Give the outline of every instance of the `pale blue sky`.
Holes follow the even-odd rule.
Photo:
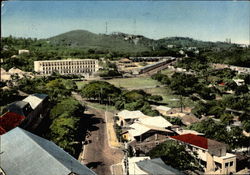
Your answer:
[[[108,33],[115,32],[122,32],[136,34],[140,34],[150,38],[157,39],[165,37],[178,36],[191,37],[195,39],[213,41],[225,41],[226,38],[231,38],[232,42],[249,44],[250,12],[250,2],[245,1],[241,2],[231,1],[193,1],[191,2],[183,1],[108,1],[9,1],[4,3],[1,16],[2,20],[2,36],[7,36],[11,35],[21,37],[27,37],[46,38],[72,30],[81,29],[87,30],[96,33],[105,33],[105,22],[108,22]]]

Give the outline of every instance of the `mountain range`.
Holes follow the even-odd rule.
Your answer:
[[[130,52],[139,52],[157,50],[169,48],[173,45],[180,48],[186,47],[211,48],[216,47],[223,48],[227,48],[231,46],[231,44],[223,42],[212,42],[196,40],[186,37],[169,37],[163,38],[158,40],[150,39],[141,35],[135,35],[122,33],[118,32],[107,35],[108,34],[97,34],[84,30],[73,30],[47,39],[51,44],[59,46],[63,46],[75,48],[91,49],[111,51]]]

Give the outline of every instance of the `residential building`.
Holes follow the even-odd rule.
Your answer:
[[[177,125],[173,125],[172,127],[171,125],[171,130],[173,131],[178,135],[188,134],[192,134],[200,136],[204,136],[204,134],[202,133],[200,133],[196,131],[192,130],[184,129]]]
[[[118,118],[117,124],[120,126],[126,127],[125,126],[135,123],[134,122],[134,121],[139,119],[140,118],[145,118],[149,116],[144,115],[141,111],[137,110],[138,111],[132,111],[124,110],[116,114],[116,115]]]
[[[25,54],[23,53],[29,54],[30,52],[31,51],[24,49],[20,49],[22,50],[18,50],[18,54],[20,55],[21,54]]]
[[[243,79],[233,79],[233,80],[237,85],[238,86],[244,85],[244,83],[245,83]]]
[[[17,127],[14,129],[1,136],[1,162],[0,167],[6,175],[96,175],[94,172],[81,163],[52,142],[35,135],[29,132],[24,130]]]
[[[10,104],[6,106],[3,110],[4,113],[15,115],[12,113],[14,113],[20,116],[24,116],[25,118],[21,121],[20,126],[20,127],[25,128],[34,129],[39,125],[41,121],[48,111],[48,96],[45,94],[34,94],[30,95],[21,101],[17,101]],[[12,119],[13,118],[9,118],[10,122]]]
[[[154,116],[156,117],[151,117],[139,118],[138,121],[135,121],[138,123],[151,126],[155,127],[164,128],[168,128],[172,126],[172,124],[166,120],[166,119],[161,116]]]
[[[93,74],[99,70],[98,60],[92,59],[66,59],[64,60],[52,60],[38,61],[34,61],[34,71],[40,74],[45,75],[50,75],[54,72],[65,75],[72,74],[80,75],[89,76]]]
[[[161,143],[167,140],[168,136],[170,136],[174,135],[174,132],[168,129],[163,128],[144,124],[137,122],[131,125],[130,125],[129,129],[123,132],[122,135],[123,139],[129,141],[129,143],[128,143],[133,149],[136,154],[140,154],[140,153],[144,154],[148,152],[156,146]]]
[[[0,115],[0,135],[1,135],[16,127],[20,125],[25,118],[26,117],[13,112],[8,112],[4,113],[1,117]]]
[[[156,106],[154,109],[156,110],[161,114],[166,116],[168,113],[169,110],[170,112],[171,108],[166,106],[163,106],[159,105],[161,106]]]
[[[28,123],[30,127],[34,129],[35,128],[39,125],[41,121],[46,115],[49,109],[48,110],[49,99],[48,95],[44,94],[40,94],[36,93],[31,95],[22,100],[25,102],[29,103],[31,107],[33,110],[31,117],[29,119],[29,123]]]
[[[129,173],[129,175],[153,175],[160,174],[165,175],[169,174],[174,175],[185,175],[182,172],[170,166],[165,164],[160,158],[152,159],[149,158],[151,157],[131,157],[133,158],[128,158],[128,162],[129,168],[128,167]]]
[[[205,173],[208,174],[226,174],[235,173],[236,171],[236,155],[229,153],[226,152],[226,144],[221,143],[217,141],[213,140],[200,136],[199,136],[192,134],[184,134],[182,135],[174,136],[170,136],[170,138],[179,142],[185,145],[188,151],[197,153],[201,164],[204,168]]]

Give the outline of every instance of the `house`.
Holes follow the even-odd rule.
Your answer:
[[[22,50],[18,50],[18,54],[20,55],[21,54],[25,54],[23,53],[29,54],[30,52],[31,51],[24,49],[20,49]]]
[[[41,121],[47,113],[48,111],[48,99],[49,101],[48,95],[44,94],[40,94],[36,93],[31,95],[22,100],[25,102],[29,103],[32,109],[33,109],[32,118],[29,118],[29,119],[31,123],[29,125],[34,129]]]
[[[67,153],[61,148],[52,142],[42,138],[22,129],[18,127],[14,129],[1,136],[1,160],[0,169],[7,175],[74,175],[96,175],[95,173],[77,160]]]
[[[170,166],[165,164],[160,158],[157,158],[153,159],[146,159],[142,161],[140,161],[136,163],[138,167],[149,175],[155,174],[176,175],[185,175],[182,172]]]
[[[168,128],[172,126],[172,124],[166,120],[166,119],[161,116],[154,116],[156,117],[151,117],[139,118],[137,122],[138,123],[139,123],[150,126],[162,128]]]
[[[175,117],[180,118],[183,124],[187,126],[194,123],[199,122],[199,119],[192,114],[190,113],[179,112],[175,113],[170,114],[170,112],[168,112],[167,116],[171,117]]]
[[[30,95],[21,101],[17,101],[10,104],[5,108],[3,110],[4,113],[11,112],[25,117],[25,119],[20,123],[20,127],[25,128],[35,129],[41,121],[42,119],[46,114],[48,110],[48,106],[47,108],[48,102],[48,96],[45,94],[34,94]]]
[[[238,86],[244,85],[244,80],[242,79],[233,79],[233,80],[237,85]]]
[[[157,127],[149,125],[142,124],[142,123],[137,122],[133,124],[132,124],[128,130],[123,132],[122,135],[123,139],[129,141],[129,144],[133,149],[136,153],[146,153],[159,144],[163,142],[170,136],[174,135],[174,132],[168,129],[163,128],[161,127]]]
[[[128,158],[129,170],[129,175],[150,175],[163,174],[179,175],[183,175],[185,174],[176,169],[170,166],[165,164],[160,158],[152,159],[151,159],[148,157],[131,157],[133,158]]]
[[[7,112],[5,113],[1,116],[0,117],[0,135],[1,135],[16,127],[20,125],[21,123],[25,118],[26,117],[13,112]]]
[[[192,130],[184,129],[177,125],[173,125],[172,127],[171,125],[171,130],[175,132],[176,132],[177,135],[190,134],[199,135],[197,136],[202,136],[205,134],[201,133],[200,133],[196,131]]]
[[[170,138],[177,141],[186,146],[187,150],[192,152],[196,152],[200,161],[200,163],[204,168],[205,173],[208,174],[226,174],[235,173],[236,171],[236,155],[229,153],[226,152],[226,149],[227,145],[223,143],[200,136],[199,136],[192,134],[185,134],[181,135],[175,136],[170,136]]]
[[[124,110],[116,114],[116,115],[118,118],[117,124],[120,126],[124,126],[129,125],[133,123],[134,123],[134,121],[139,119],[140,118],[145,118],[149,116],[144,115],[141,111],[137,110],[138,111],[132,111]]]
[[[161,114],[163,115],[167,115],[168,111],[169,111],[172,109],[166,106],[156,106],[155,109],[156,110]]]

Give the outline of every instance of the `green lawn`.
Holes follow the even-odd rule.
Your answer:
[[[164,98],[163,99],[162,103],[166,103],[167,106],[172,107],[180,107],[180,96],[172,94],[172,92],[170,88],[166,87],[159,87],[155,88],[145,89],[145,92],[149,93],[153,95],[160,95]],[[193,107],[195,103],[188,97],[183,97],[183,102],[184,106]]]
[[[141,89],[154,86],[160,85],[160,83],[158,81],[154,80],[149,77],[138,77],[134,78],[121,78],[108,80],[106,81],[118,87],[129,88],[141,88]]]
[[[144,88],[156,86],[161,84],[158,81],[154,80],[149,77],[137,77],[135,78],[119,78],[107,80],[102,80],[105,81],[106,81],[116,86],[116,87],[127,88],[139,88],[143,89]],[[84,85],[88,83],[90,81],[77,81],[76,83],[79,89],[81,89]]]

